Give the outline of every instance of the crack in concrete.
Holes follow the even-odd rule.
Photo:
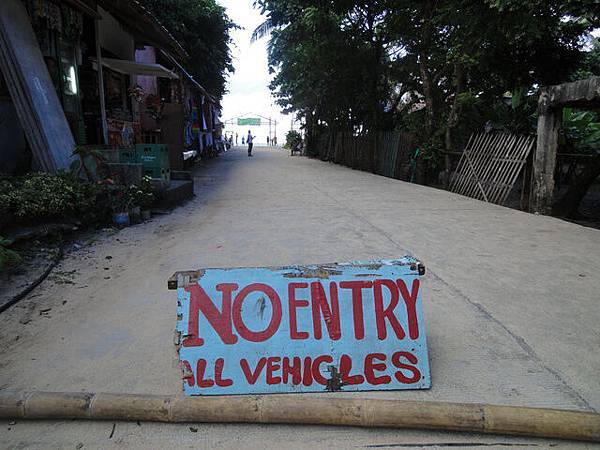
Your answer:
[[[462,299],[472,306],[487,319],[493,322],[503,329],[531,359],[541,366],[545,370],[551,374],[566,388],[565,391],[575,399],[580,406],[594,412],[597,412],[576,389],[569,385],[558,371],[550,367],[540,358],[532,347],[526,342],[524,338],[515,333],[511,330],[502,322],[491,314],[483,305],[472,300],[460,290],[447,282],[429,269],[428,274],[451,290],[454,295]]]
[[[452,293],[473,307],[488,320],[494,323],[507,333],[526,354],[542,368],[552,375],[559,382],[565,387],[565,392],[573,398],[574,398],[579,406],[593,412],[598,412],[588,402],[576,389],[569,385],[560,372],[550,367],[540,358],[532,347],[527,343],[525,339],[512,331],[501,321],[495,317],[482,305],[472,300],[464,293],[454,286],[447,282],[428,267],[427,274],[450,289]],[[343,206],[345,210],[358,219],[362,221],[383,235],[386,239],[403,252],[410,254],[414,253],[394,240],[389,234],[349,207],[341,201],[313,184],[313,187],[318,191]]]

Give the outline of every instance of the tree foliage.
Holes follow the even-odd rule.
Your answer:
[[[256,38],[272,27],[270,46],[270,64],[275,76],[271,86],[281,107],[304,117],[308,126],[362,132],[399,128],[411,130],[419,137],[425,153],[454,149],[465,135],[489,122],[511,129],[529,127],[536,102],[529,99],[539,86],[568,81],[575,71],[582,68],[585,58],[583,37],[598,23],[598,16],[592,14],[594,0],[374,0],[367,2],[344,0],[256,0],[257,4],[269,17]]]
[[[203,85],[209,93],[220,99],[226,91],[226,79],[228,74],[234,71],[229,46],[231,39],[230,34],[231,30],[237,27],[228,17],[224,8],[218,4],[216,0],[140,0],[143,5],[148,8],[182,45],[189,55],[188,59],[185,63],[186,67],[199,83]]]

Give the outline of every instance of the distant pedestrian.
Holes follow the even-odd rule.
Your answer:
[[[267,136],[267,143],[268,147],[270,143],[270,138],[271,137]]]
[[[242,146],[245,145],[245,139],[242,135]]]
[[[237,147],[238,143],[238,134],[236,131],[235,138],[235,144]]]
[[[277,146],[277,136],[274,136],[272,140],[273,144],[273,146]]]
[[[252,157],[253,141],[253,137],[250,130],[248,130],[248,133],[246,141],[248,145],[248,157]]]

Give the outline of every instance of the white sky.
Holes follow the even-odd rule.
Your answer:
[[[223,108],[222,115],[223,121],[239,116],[256,117],[260,115],[278,121],[277,128],[278,144],[284,143],[285,133],[290,129],[292,117],[282,115],[279,107],[275,105],[268,86],[273,76],[268,73],[267,56],[267,48],[268,36],[251,44],[250,39],[252,31],[266,19],[261,15],[259,10],[254,8],[252,0],[217,0],[221,5],[227,8],[227,14],[235,23],[243,28],[232,32],[233,43],[232,47],[233,61],[236,71],[229,79],[227,87],[229,93],[224,96],[222,103]],[[240,145],[242,135],[246,135],[250,128],[258,143],[265,143],[269,130],[268,125],[259,127],[238,127],[225,124],[225,132],[238,132]],[[276,131],[273,124],[272,133]]]

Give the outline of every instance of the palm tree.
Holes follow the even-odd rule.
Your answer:
[[[269,34],[275,27],[272,22],[270,18],[267,18],[264,22],[259,25],[253,32],[251,36],[250,42],[253,43]]]

